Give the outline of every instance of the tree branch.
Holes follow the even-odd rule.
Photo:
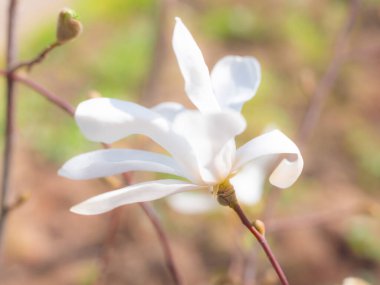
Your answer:
[[[17,0],[10,0],[8,9],[7,30],[6,60],[6,109],[5,128],[4,149],[2,177],[1,191],[0,218],[0,248],[2,243],[3,234],[6,218],[6,206],[9,189],[11,168],[12,168],[12,160],[14,140],[14,128],[15,106],[15,88],[14,79],[12,75],[12,68],[15,64],[16,56],[15,28],[17,4],[18,4]]]

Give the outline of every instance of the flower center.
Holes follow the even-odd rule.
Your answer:
[[[217,200],[220,205],[224,206],[228,206],[232,208],[238,203],[235,192],[234,188],[229,181],[230,180],[225,180],[225,181],[213,187],[213,194],[216,195]]]

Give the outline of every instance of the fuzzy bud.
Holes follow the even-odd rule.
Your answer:
[[[264,222],[263,222],[260,220],[256,220],[251,223],[251,224],[260,234],[264,236],[266,231]]]
[[[214,190],[213,190],[216,195],[218,203],[223,206],[228,206],[232,208],[238,203],[237,200],[234,188],[233,187],[229,182],[230,181],[226,181],[222,183],[216,186],[215,186]]]
[[[63,8],[59,14],[57,26],[57,30],[56,35],[57,41],[59,44],[63,44],[75,38],[82,32],[83,28],[81,23],[78,19],[77,21],[77,16],[75,12],[72,10],[67,8]]]

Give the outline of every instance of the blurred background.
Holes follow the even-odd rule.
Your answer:
[[[184,93],[184,85],[171,46],[171,38],[175,16],[181,17],[196,39],[210,68],[222,57],[230,54],[255,56],[262,65],[262,81],[257,94],[243,109],[249,128],[237,139],[240,144],[259,134],[269,125],[274,125],[296,141],[307,109],[334,59],[338,58],[336,78],[322,84],[326,95],[320,118],[307,139],[299,142],[305,161],[305,169],[297,184],[282,193],[266,184],[262,202],[245,208],[251,219],[260,218],[266,222],[269,242],[293,285],[339,285],[346,276],[358,276],[373,285],[380,284],[380,9],[379,0],[363,0],[354,8],[356,15],[352,28],[342,39],[342,33],[349,22],[353,2],[341,0],[240,1],[226,0],[168,0],[50,1],[36,0],[32,1],[20,0],[17,20],[18,60],[32,58],[55,39],[56,19],[61,8],[69,7],[75,10],[84,26],[84,32],[79,38],[53,51],[42,64],[35,66],[28,76],[75,106],[93,94],[138,102],[148,107],[164,101],[176,101],[193,108]],[[67,284],[79,285],[106,284],[172,284],[157,237],[149,221],[137,205],[125,206],[112,213],[91,217],[80,216],[68,212],[71,206],[93,195],[111,189],[103,181],[70,181],[57,176],[56,171],[63,162],[77,154],[100,148],[86,140],[79,132],[73,119],[38,95],[18,83],[17,94],[17,131],[15,160],[12,176],[10,202],[25,194],[29,196],[28,201],[9,215],[4,245],[5,249],[0,274],[0,285]],[[153,203],[168,234],[177,266],[185,284],[278,284],[277,278],[255,241],[244,229],[233,212],[226,208],[207,213],[186,215],[173,211],[164,199]],[[8,1],[0,1],[0,52],[4,54],[6,6]],[[140,137],[132,137],[121,143],[129,147],[158,148],[152,142]],[[3,134],[5,92],[0,92],[0,129]],[[136,182],[152,176],[138,173],[131,178]],[[0,56],[0,64],[4,70],[5,56]],[[4,90],[4,80],[0,80],[0,90]]]

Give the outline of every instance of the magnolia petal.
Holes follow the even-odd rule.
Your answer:
[[[176,116],[180,113],[186,110],[184,106],[178,103],[174,102],[163,102],[165,103],[161,103],[151,108],[151,110],[159,114],[164,117],[169,121],[173,121]]]
[[[90,179],[108,176],[130,171],[148,171],[172,174],[180,176],[184,176],[176,163],[172,158],[168,156],[145,151],[121,149],[108,149],[106,150],[99,150],[79,155],[66,162],[59,171],[59,175],[72,179]]]
[[[246,126],[245,120],[239,113],[230,111],[203,114],[196,111],[187,111],[178,115],[173,123],[173,132],[185,138],[198,162],[198,167],[201,176],[204,182],[209,185],[222,181],[230,172],[235,152],[234,137],[242,132]]]
[[[158,181],[153,181],[137,184],[102,194],[91,198],[71,208],[71,211],[78,214],[87,215],[94,215],[103,213],[111,210],[117,207],[128,204],[147,201],[155,200],[172,194],[201,188],[200,186],[188,183],[178,180],[156,180]]]
[[[352,277],[348,277],[343,280],[343,284],[341,285],[371,285],[371,284],[364,280],[359,278]]]
[[[261,163],[257,161],[247,164],[239,170],[237,174],[230,179],[230,183],[233,185],[239,202],[247,204],[254,204],[260,201],[263,191],[266,175],[266,163]]]
[[[216,98],[222,108],[231,108],[235,110],[240,111],[244,103],[249,100],[255,95],[261,80],[261,76],[260,65],[257,60],[253,57],[227,56],[217,62],[212,71],[211,75],[211,79]]]
[[[210,193],[207,194],[188,192],[176,194],[168,197],[168,203],[172,209],[179,213],[186,214],[200,214],[212,211],[218,208],[219,205],[216,200]]]
[[[269,179],[271,184],[280,188],[286,188],[291,186],[297,179],[301,173],[303,168],[303,159],[297,146],[286,136],[278,130],[275,130],[259,136],[253,139],[238,149],[236,153],[236,158],[234,168],[234,170],[237,170],[249,162],[262,157],[269,156],[277,156],[281,154],[295,155],[295,160],[283,159],[272,173]]]
[[[80,103],[76,111],[76,120],[83,134],[90,140],[111,143],[132,134],[139,134],[146,135],[159,144],[172,155],[186,174],[186,177],[191,177],[192,181],[197,182],[201,181],[195,157],[188,151],[190,147],[183,137],[173,134],[171,128],[171,123],[166,118],[155,112],[137,104],[121,100],[105,98],[96,98]]]
[[[132,134],[143,134],[150,137],[159,143],[165,142],[165,134],[169,128],[167,120],[158,114],[142,106],[130,102],[107,98],[95,98],[83,102],[78,105],[75,114],[75,119],[83,134],[90,140],[98,142],[112,143],[125,137]]]
[[[201,51],[189,31],[180,19],[176,17],[176,23],[173,35],[172,45],[177,58],[178,63],[185,82],[185,90],[189,98],[198,109],[203,112],[220,110],[220,108],[213,92],[208,68],[205,63]]]

